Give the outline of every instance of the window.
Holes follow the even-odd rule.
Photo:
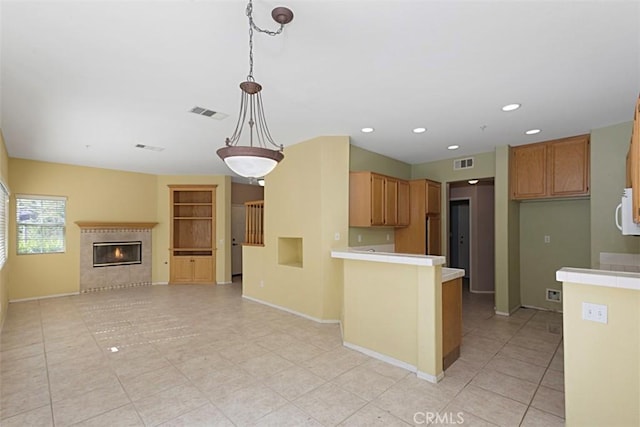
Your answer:
[[[8,221],[9,197],[9,193],[4,183],[0,182],[0,269],[3,267],[6,261],[8,252]]]
[[[24,254],[60,253],[65,251],[65,219],[66,197],[44,196],[18,195],[16,199],[17,239],[17,254]]]

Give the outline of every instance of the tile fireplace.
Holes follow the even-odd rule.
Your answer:
[[[152,256],[151,229],[157,223],[144,223],[76,222],[81,229],[80,256],[80,293],[128,287],[151,285],[152,277]]]

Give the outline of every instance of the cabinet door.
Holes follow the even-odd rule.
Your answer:
[[[193,269],[192,258],[188,256],[173,256],[171,260],[171,282],[178,282],[187,283],[193,281]]]
[[[213,274],[213,257],[206,256],[206,257],[192,257],[193,279],[194,282],[213,282],[214,279]]]
[[[398,181],[394,179],[390,178],[386,178],[385,189],[385,217],[384,224],[394,226],[392,225],[397,225],[398,221],[397,215],[398,213]]]
[[[588,136],[580,136],[582,137],[570,138],[549,144],[548,148],[549,152],[550,182],[550,187],[549,196],[553,197],[557,197],[585,195],[589,195],[589,140]]]
[[[547,195],[547,182],[546,178],[547,174],[546,168],[547,144],[532,144],[529,145],[513,147],[511,150],[511,187],[512,199],[521,199],[542,198]]]
[[[440,216],[429,216],[428,223],[428,234],[427,236],[428,242],[427,255],[441,255],[441,221]]]
[[[440,184],[432,181],[426,181],[426,214],[440,214],[441,210],[441,188]]]
[[[373,174],[371,176],[371,225],[385,225],[385,187],[386,181],[385,177]]]
[[[401,226],[405,226],[409,225],[410,221],[410,190],[409,183],[405,181],[398,181],[397,204],[397,225]]]

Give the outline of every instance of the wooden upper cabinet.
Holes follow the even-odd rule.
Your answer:
[[[441,184],[434,181],[426,180],[426,215],[441,214]]]
[[[589,174],[590,157],[589,134],[534,144],[524,145],[511,148],[510,164],[510,182],[512,199],[517,200],[585,196],[589,195],[590,172]]]
[[[511,187],[513,199],[523,199],[542,198],[546,196],[547,192],[547,153],[547,144],[531,144],[511,148]]]
[[[550,181],[549,195],[552,197],[559,197],[580,196],[589,194],[589,169],[590,165],[589,156],[590,152],[589,147],[589,135],[585,135],[553,142],[548,146]]]
[[[408,226],[410,221],[410,187],[408,182],[400,180],[398,181],[397,200],[397,224],[400,226]]]
[[[386,226],[402,226],[408,224],[409,208],[409,194],[407,181],[371,172],[350,172],[349,218],[349,225],[355,227]]]

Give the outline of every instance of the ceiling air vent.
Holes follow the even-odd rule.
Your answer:
[[[144,149],[152,151],[159,152],[163,151],[166,148],[151,146],[143,144],[136,144],[135,147],[136,148]]]
[[[454,160],[453,169],[455,170],[468,169],[473,168],[474,164],[474,158],[472,157],[468,157],[470,158],[456,159]]]
[[[221,120],[227,117],[228,117],[228,115],[224,113],[218,112],[208,109],[196,106],[189,110],[189,111],[193,113],[207,117],[213,118],[219,120]]]

